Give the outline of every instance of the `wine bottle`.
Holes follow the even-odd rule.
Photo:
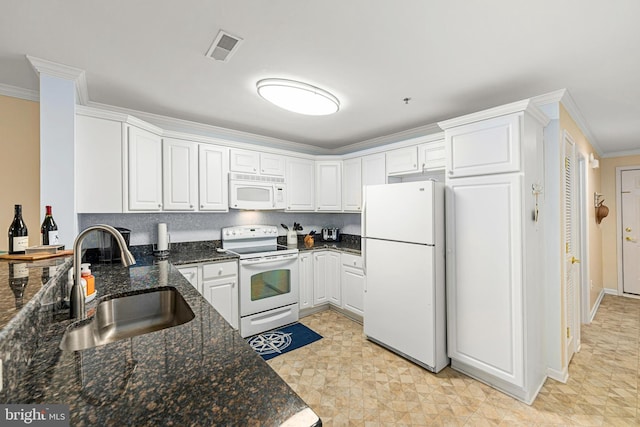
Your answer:
[[[9,254],[24,254],[28,245],[28,233],[26,225],[23,220],[22,215],[22,205],[16,204],[14,218],[8,232],[9,244]]]
[[[41,227],[42,241],[42,245],[57,245],[59,242],[58,232],[58,228],[52,216],[52,207],[47,205],[46,208],[46,214]]]

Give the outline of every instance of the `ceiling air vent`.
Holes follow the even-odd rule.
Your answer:
[[[220,30],[211,46],[205,55],[219,61],[227,61],[238,48],[242,41],[242,39]]]

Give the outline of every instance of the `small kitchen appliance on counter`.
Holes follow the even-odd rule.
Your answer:
[[[323,228],[322,231],[322,240],[325,241],[338,241],[339,239],[339,228]]]

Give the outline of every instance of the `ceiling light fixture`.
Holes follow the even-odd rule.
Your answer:
[[[259,95],[277,106],[290,111],[302,114],[311,115],[325,115],[332,114],[338,111],[340,106],[339,100],[332,94],[320,88],[304,83],[291,80],[270,78],[258,81],[256,85],[257,89]]]

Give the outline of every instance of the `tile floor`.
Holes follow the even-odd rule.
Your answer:
[[[636,426],[640,425],[638,390],[640,327],[640,300],[606,295],[591,325],[583,325],[581,351],[574,356],[569,368],[570,378],[566,384],[548,379],[533,405],[529,406],[448,368],[435,375],[366,340],[361,326],[330,309],[304,318],[302,322],[322,335],[324,339],[302,348],[274,358],[269,363],[322,419],[325,426],[449,425],[454,426],[574,426]]]

